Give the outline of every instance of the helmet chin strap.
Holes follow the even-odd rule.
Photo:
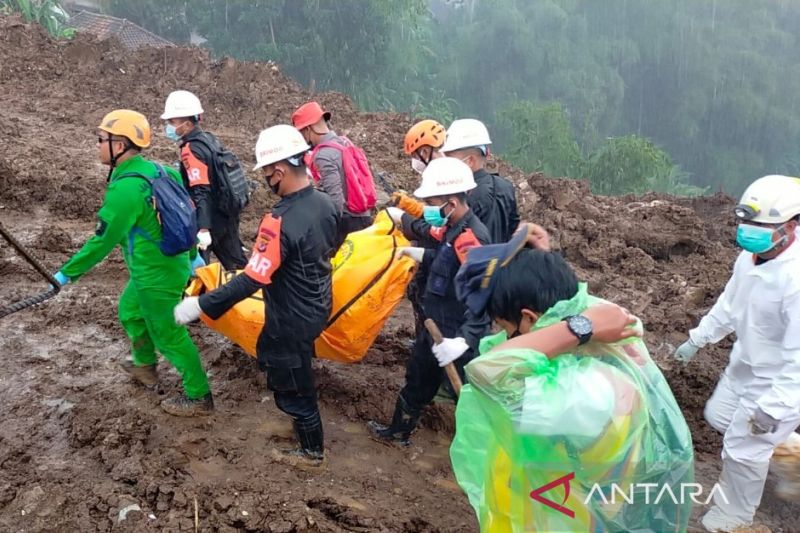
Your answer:
[[[125,154],[131,147],[127,142],[124,151],[117,155],[114,155],[112,145],[111,135],[109,135],[108,140],[108,144],[110,159],[110,163],[109,170],[107,176],[107,183],[110,182],[111,177],[115,168],[119,157]]]

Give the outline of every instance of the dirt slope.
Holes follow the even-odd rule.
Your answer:
[[[290,441],[290,424],[275,408],[254,363],[220,337],[198,326],[192,331],[209,369],[219,412],[209,420],[175,420],[156,408],[160,397],[178,389],[177,377],[165,363],[159,368],[167,381],[158,395],[133,387],[114,367],[129,351],[116,317],[116,298],[127,277],[117,253],[52,302],[0,321],[0,402],[0,529],[37,531],[192,530],[196,508],[200,529],[226,531],[475,531],[475,519],[450,470],[446,449],[452,432],[451,407],[431,408],[411,450],[403,452],[367,440],[363,424],[372,417],[387,417],[403,380],[403,363],[411,336],[410,310],[404,305],[392,319],[362,365],[317,364],[317,373],[331,463],[325,474],[309,475],[274,463],[270,451]],[[166,163],[177,160],[177,148],[160,134],[159,116],[167,93],[181,87],[198,93],[206,109],[204,123],[249,165],[259,129],[289,120],[292,110],[311,96],[274,65],[211,60],[203,51],[183,48],[129,52],[112,43],[97,43],[83,37],[64,43],[53,42],[41,30],[11,18],[0,18],[0,219],[51,268],[56,269],[89,236],[104,187],[105,170],[96,162],[94,129],[104,112],[124,106],[146,113],[157,132],[149,155]],[[699,361],[684,368],[671,362],[669,354],[713,302],[726,281],[735,255],[729,198],[720,196],[688,201],[655,196],[610,198],[592,196],[584,182],[525,175],[499,164],[502,171],[516,180],[523,216],[551,229],[557,244],[595,293],[630,307],[645,320],[650,348],[667,376],[692,427],[698,453],[698,477],[710,485],[718,474],[721,441],[702,421],[702,407],[725,363],[727,343],[703,352]],[[393,185],[411,189],[415,180],[401,149],[401,138],[411,122],[405,115],[359,113],[345,95],[326,93],[313,96],[334,113],[334,127],[365,147],[375,170],[389,172]],[[12,252],[0,244],[0,302],[34,293],[44,286]],[[761,521],[778,531],[800,531],[799,510],[776,501],[768,489]],[[243,237],[248,238],[273,200],[262,187],[244,216]],[[118,524],[119,512],[132,503],[142,507]]]

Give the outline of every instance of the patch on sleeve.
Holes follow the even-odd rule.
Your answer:
[[[272,275],[281,265],[281,246],[280,242],[281,226],[281,217],[275,218],[270,213],[263,220],[259,228],[251,257],[244,271],[247,276],[263,285],[270,284]]]
[[[468,251],[472,248],[480,245],[479,241],[471,229],[467,229],[457,236],[454,242],[454,247],[459,261],[463,264],[466,260]]]

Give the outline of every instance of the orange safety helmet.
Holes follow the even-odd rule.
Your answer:
[[[429,146],[435,149],[441,148],[445,141],[446,131],[443,125],[434,120],[427,119],[417,123],[409,129],[405,136],[404,145],[405,154],[410,155],[423,146]]]
[[[324,118],[326,122],[330,120],[331,116],[331,113],[323,110],[319,103],[312,101],[299,107],[292,115],[292,124],[296,129],[301,130],[307,127],[315,124]]]
[[[103,119],[97,128],[110,134],[125,137],[130,140],[133,144],[140,148],[146,148],[150,145],[151,139],[151,129],[147,119],[144,115],[135,111],[124,109],[120,109],[109,112]]]

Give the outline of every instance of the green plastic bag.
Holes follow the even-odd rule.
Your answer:
[[[455,476],[477,514],[483,532],[502,533],[531,532],[684,532],[687,527],[695,487],[691,434],[666,381],[651,359],[643,342],[638,337],[610,345],[591,342],[553,360],[533,350],[489,350],[505,340],[505,332],[482,340],[481,355],[466,366],[469,383],[463,387],[456,411],[456,435],[450,450]],[[583,283],[572,300],[559,302],[538,320],[534,329],[545,327],[603,301],[588,295]]]

